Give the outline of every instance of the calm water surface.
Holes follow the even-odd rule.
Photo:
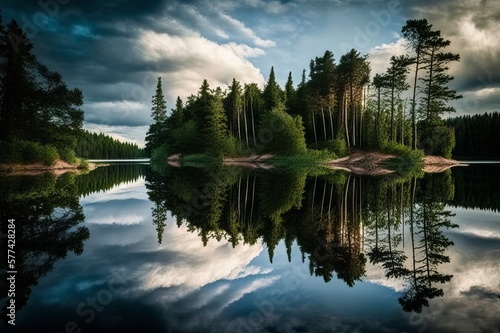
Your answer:
[[[476,164],[443,173],[408,179],[355,177],[349,174],[299,170],[252,171],[236,169],[169,168],[161,175],[142,164],[104,166],[86,175],[11,177],[1,179],[1,218],[16,218],[16,294],[17,314],[15,327],[0,324],[0,331],[16,332],[500,332],[500,164]],[[5,319],[6,285],[2,278],[2,319]]]

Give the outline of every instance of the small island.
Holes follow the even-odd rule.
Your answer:
[[[449,64],[460,59],[459,55],[446,52],[449,43],[425,19],[408,21],[401,31],[409,47],[407,55],[391,56],[390,66],[385,73],[376,73],[373,78],[368,57],[353,49],[341,56],[337,64],[332,52],[327,50],[324,54],[311,60],[308,75],[303,71],[300,83],[295,87],[290,71],[284,90],[277,83],[273,66],[263,90],[255,83],[243,84],[234,79],[226,91],[219,87],[211,88],[207,80],[203,81],[196,95],[190,95],[184,103],[179,96],[172,111],[168,116],[160,77],[152,101],[152,122],[146,137],[146,151],[151,154],[153,165],[180,166],[184,163],[221,163],[225,165],[265,168],[293,165],[315,164],[365,175],[378,175],[415,170],[429,172],[443,171],[459,163],[450,159],[455,142],[454,128],[446,126],[443,116],[455,110],[447,103],[462,97],[447,86],[453,78],[447,74]]]

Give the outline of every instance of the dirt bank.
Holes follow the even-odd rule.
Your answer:
[[[440,156],[436,156],[428,155],[430,156],[426,156],[423,160],[424,164],[424,169],[423,167],[424,172],[429,173],[439,173],[447,170],[455,166],[458,166],[459,164],[457,161],[449,159]]]
[[[343,170],[351,172],[358,175],[370,175],[374,176],[385,175],[395,173],[395,171],[387,168],[387,162],[396,157],[396,155],[374,152],[362,152],[358,151],[353,153],[348,156],[333,160],[324,163],[327,167],[333,170]],[[276,155],[266,154],[264,155],[253,155],[242,157],[224,157],[223,164],[229,166],[236,166],[257,169],[270,169],[274,166],[264,163],[270,158]],[[427,173],[432,173],[441,172],[455,166],[459,165],[457,161],[448,159],[438,156],[426,156],[423,160],[423,171]],[[176,154],[168,157],[167,162],[170,166],[180,167],[182,158],[180,154]]]
[[[373,152],[356,152],[348,156],[327,162],[326,165],[332,169],[339,169],[349,171],[359,175],[374,175],[374,176],[394,173],[394,171],[386,168],[387,162],[389,160],[396,157],[395,155]],[[423,158],[423,171],[427,173],[435,173],[442,172],[454,166],[460,165],[457,161],[444,158],[440,156],[427,156]]]
[[[270,154],[265,154],[263,155],[252,155],[243,157],[231,158],[224,158],[223,165],[244,167],[256,169],[269,169],[273,168],[273,166],[265,163],[266,160],[275,156]]]
[[[395,155],[386,154],[375,152],[355,152],[348,156],[330,161],[326,162],[327,167],[334,170],[343,170],[351,172],[358,175],[370,175],[374,176],[385,175],[394,173],[394,171],[386,168],[385,163],[389,160],[396,157]]]
[[[39,175],[44,173],[49,172],[57,176],[61,175],[68,172],[72,172],[79,173],[83,171],[94,170],[97,166],[93,163],[89,163],[88,170],[81,169],[79,165],[73,165],[61,160],[56,160],[55,164],[51,166],[48,166],[42,163],[24,164],[13,164],[1,163],[0,168],[5,174],[10,175]]]

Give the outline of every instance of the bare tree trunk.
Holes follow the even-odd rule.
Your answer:
[[[314,134],[315,142],[317,145],[317,134],[314,114],[313,112],[312,119],[313,128]]]
[[[238,138],[240,141],[241,143],[242,136],[241,138],[241,133],[240,116],[240,112],[241,111],[237,110],[237,117],[238,133]]]
[[[331,108],[330,105],[328,109],[329,111],[330,120],[331,134],[331,139],[333,142],[334,138],[334,134],[333,119],[332,110],[331,112]]]
[[[348,126],[348,122],[347,105],[347,98],[345,98],[345,93],[344,95],[344,100],[343,107],[344,117],[345,125],[344,123],[346,136],[347,146],[350,147],[349,130]]]
[[[246,108],[246,103],[244,103],[243,111],[244,115],[245,132],[246,140],[246,144],[247,148],[249,148],[248,131],[247,117]]]
[[[252,123],[253,139],[254,143],[254,147],[256,146],[256,142],[255,125],[254,119],[253,104],[253,98],[251,94],[250,95],[250,105],[251,111]]]
[[[351,79],[350,88],[350,109],[352,116],[352,129],[353,133],[352,136],[353,146],[356,146],[356,111],[354,105],[353,96],[353,92],[352,81]]]
[[[324,136],[326,142],[327,140],[326,125],[324,111],[323,106],[321,106],[322,120],[323,122]]]
[[[413,131],[412,140],[412,147],[415,151],[417,148],[417,135],[416,114],[416,101],[418,73],[419,69],[420,61],[420,50],[421,49],[417,50],[416,63],[414,78],[413,94],[412,107],[412,127]]]

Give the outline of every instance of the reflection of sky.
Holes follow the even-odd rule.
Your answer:
[[[456,216],[453,221],[461,227],[446,233],[456,244],[447,251],[452,263],[442,265],[442,273],[454,274],[452,281],[443,286],[445,297],[431,301],[431,307],[418,316],[404,313],[397,301],[401,281],[385,282],[382,272],[367,263],[367,277],[352,288],[335,278],[326,285],[320,277],[310,277],[307,258],[303,264],[298,246],[293,245],[291,264],[287,259],[285,246],[281,243],[275,251],[273,264],[269,263],[267,251],[261,246],[240,245],[233,249],[229,242],[210,240],[205,248],[196,232],[189,232],[186,227],[177,227],[173,218],[169,217],[162,244],[158,245],[151,217],[152,204],[147,198],[144,179],[135,182],[118,186],[105,193],[92,194],[81,200],[90,234],[81,257],[71,256],[56,263],[53,270],[34,287],[27,306],[18,313],[17,326],[23,332],[64,332],[66,323],[74,321],[83,332],[261,332],[442,332],[495,332],[495,327],[499,327],[500,293],[500,219],[497,213],[452,209]],[[89,304],[94,297],[107,303],[94,312]],[[96,314],[95,319],[87,323],[92,313]]]

